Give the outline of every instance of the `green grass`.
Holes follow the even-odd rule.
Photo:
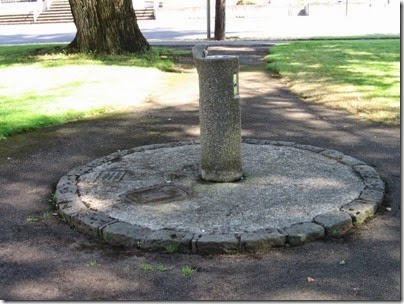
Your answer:
[[[140,55],[129,54],[121,55],[105,55],[93,53],[70,53],[65,45],[35,45],[13,46],[4,46],[0,47],[0,68],[7,68],[13,65],[37,64],[43,67],[53,67],[77,64],[76,65],[88,64],[95,65],[114,65],[144,67],[153,67],[165,71],[173,71],[174,65],[172,58],[178,56],[186,55],[190,52],[173,50],[166,48],[153,48],[147,53]]]
[[[310,40],[310,41],[331,40],[371,40],[392,39],[400,39],[400,35],[394,34],[369,34],[367,35],[361,35],[341,36],[321,36],[313,37],[309,39],[305,38],[303,38],[291,39],[294,41],[306,41]]]
[[[153,271],[154,269],[154,267],[152,265],[148,264],[140,264],[139,267],[141,270],[146,271]]]
[[[191,268],[192,267],[186,266],[182,268],[182,273],[184,277],[188,277],[193,274],[196,270]]]
[[[67,51],[65,45],[30,45],[26,46],[0,46],[0,140],[13,134],[52,125],[59,124],[89,116],[99,114],[112,109],[120,109],[133,106],[146,100],[155,89],[156,85],[165,78],[164,71],[175,71],[173,59],[177,56],[186,55],[181,52],[160,48],[154,48],[147,54],[136,56],[132,54],[122,55],[72,54]]]
[[[39,218],[35,216],[28,216],[26,219],[27,222],[38,222],[39,220]]]
[[[165,247],[165,251],[168,253],[174,253],[178,251],[179,243],[172,243],[166,246]]]
[[[94,267],[100,266],[99,265],[96,260],[92,260],[89,262],[89,266]]]
[[[281,75],[287,82],[293,91],[305,99],[309,101],[323,104],[332,108],[343,109],[361,118],[390,125],[398,125],[400,121],[400,39],[373,39],[371,40],[344,40],[300,41],[280,44],[271,48],[269,54],[266,58],[268,69]]]

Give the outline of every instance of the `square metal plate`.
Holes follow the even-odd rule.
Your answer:
[[[127,195],[127,198],[132,201],[139,204],[162,203],[169,202],[174,200],[182,199],[190,195],[187,191],[175,185],[159,185],[151,187],[140,189]]]
[[[103,171],[97,178],[97,180],[99,180],[111,182],[119,182],[123,177],[126,173],[126,171]]]

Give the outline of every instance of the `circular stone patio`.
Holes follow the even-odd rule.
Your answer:
[[[210,183],[200,179],[199,170],[200,146],[198,142],[180,142],[139,147],[114,153],[73,170],[59,180],[56,193],[59,212],[73,228],[81,232],[98,237],[112,245],[135,247],[139,249],[186,252],[203,254],[264,251],[273,247],[301,244],[326,237],[340,237],[349,231],[353,224],[361,224],[368,218],[374,215],[384,196],[384,184],[375,170],[361,161],[336,151],[288,142],[278,142],[262,140],[243,140],[242,151],[244,176],[241,181],[230,183]]]

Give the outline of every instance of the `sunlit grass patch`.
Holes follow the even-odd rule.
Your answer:
[[[185,55],[189,53],[188,51],[178,51],[165,48],[154,47],[147,53],[138,55],[129,53],[121,55],[106,55],[94,53],[72,53],[67,49],[67,45],[34,45],[12,46],[0,46],[0,68],[7,68],[13,65],[17,65],[36,64],[45,67],[52,67],[76,64],[77,65],[89,64],[96,65],[103,65],[149,67],[153,67],[165,71],[172,71],[174,68],[173,57]]]
[[[61,46],[14,46],[0,47],[0,140],[15,133],[55,124],[61,123],[104,112],[111,109],[124,109],[144,102],[155,91],[166,76],[162,70],[170,70],[174,64],[170,56],[175,56],[175,52],[164,49],[156,49],[145,55],[135,56],[130,54],[119,56],[102,56],[91,54],[70,54]]]
[[[361,118],[397,126],[400,122],[400,39],[384,39],[376,40],[301,41],[282,44],[272,47],[269,54],[266,58],[268,68],[284,77],[293,91],[309,101],[321,103],[333,108],[343,109]]]
[[[1,121],[0,126],[0,138],[5,137],[14,133],[54,124],[57,124],[95,114],[104,112],[110,109],[121,109],[142,103],[155,89],[156,84],[162,80],[164,73],[155,69],[115,66],[72,65],[49,68],[44,68],[36,66],[20,66],[7,69],[7,73],[0,73],[0,110]]]

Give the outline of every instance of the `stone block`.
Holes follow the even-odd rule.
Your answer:
[[[353,223],[359,225],[363,223],[369,218],[374,216],[377,210],[377,204],[375,203],[369,203],[362,201],[358,200],[354,200],[354,201],[341,207],[341,211],[343,211],[349,214],[352,218]]]
[[[296,143],[295,142],[283,141],[270,141],[270,144],[277,146],[294,146]]]
[[[373,167],[363,164],[364,165],[355,165],[354,167],[355,171],[359,173],[360,174],[362,178],[379,178],[379,176],[377,172]]]
[[[77,195],[76,199],[72,199],[68,201],[58,201],[57,205],[59,214],[63,217],[70,226],[72,226],[72,218],[76,216],[77,214],[86,212],[88,210],[86,206],[81,201]]]
[[[265,251],[271,248],[276,247],[284,247],[286,240],[286,236],[275,229],[268,231],[261,231],[241,234],[241,238],[240,241],[242,250],[249,252],[256,252]]]
[[[146,237],[151,231],[149,229],[142,227],[123,222],[115,222],[104,227],[101,232],[101,235],[104,241],[111,245],[116,246],[135,247],[140,249],[141,245]]]
[[[102,213],[91,211],[77,215],[71,218],[71,225],[78,231],[87,235],[95,237],[99,237],[100,235],[101,228],[105,226],[110,223],[115,222],[116,220]]]
[[[298,246],[319,239],[323,238],[325,234],[325,228],[320,225],[314,223],[308,222],[304,222],[306,223],[301,223],[295,224],[290,227],[285,229],[287,236],[287,243],[293,246]]]
[[[305,150],[313,152],[318,153],[325,150],[324,148],[315,147],[315,146],[299,144],[295,144],[294,147],[296,147],[296,148]]]
[[[261,144],[261,140],[257,139],[242,139],[243,144],[244,143],[251,144]]]
[[[343,235],[347,232],[352,228],[352,221],[351,216],[347,213],[340,211],[332,211],[319,215],[314,218],[314,222],[324,227],[325,229],[325,233],[327,237],[339,237]]]
[[[371,188],[379,190],[384,191],[385,187],[384,183],[380,178],[376,177],[367,177],[362,180],[367,188]]]
[[[350,156],[344,155],[340,160],[340,162],[346,165],[352,166],[359,165],[363,165],[364,163],[364,162],[355,158]]]
[[[76,198],[77,197],[77,193],[76,176],[68,175],[64,175],[59,181],[57,185],[55,193],[57,200],[57,202],[63,202],[72,200]]]
[[[143,249],[150,251],[180,252],[191,252],[191,243],[193,235],[192,233],[173,231],[175,230],[156,230],[148,234],[141,245]]]
[[[330,158],[337,160],[341,160],[345,155],[342,153],[338,151],[329,149],[327,149],[319,153]]]
[[[90,171],[93,167],[88,165],[84,165],[75,168],[68,173],[70,175],[74,175],[79,176],[86,173]]]
[[[211,254],[226,253],[234,253],[239,252],[239,240],[234,235],[228,234],[219,234],[215,235],[203,235],[198,239],[196,244],[197,248],[197,253],[203,255]]]
[[[367,188],[365,188],[362,192],[359,197],[359,201],[360,200],[370,203],[374,203],[378,205],[381,205],[382,202],[384,197],[384,191],[382,190]]]

